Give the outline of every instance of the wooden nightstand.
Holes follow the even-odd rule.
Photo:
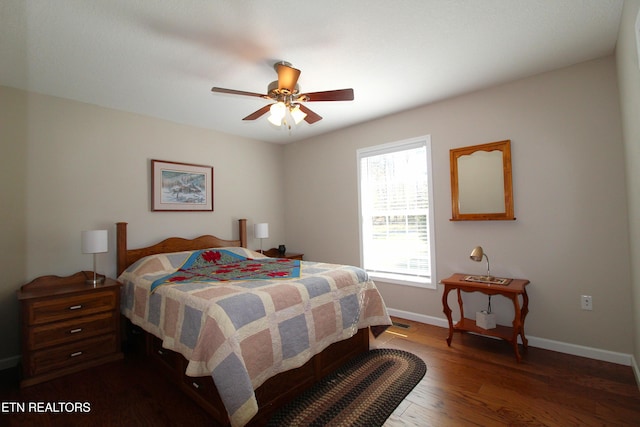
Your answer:
[[[23,376],[20,387],[29,386],[105,363],[123,358],[120,339],[120,282],[106,278],[103,284],[95,286],[85,284],[85,279],[94,277],[92,272],[80,272],[68,277],[50,276],[42,276],[22,286],[17,295],[21,305],[22,341],[22,358]]]
[[[304,254],[298,253],[292,253],[286,252],[283,254],[280,253],[277,248],[270,248],[272,249],[264,250],[262,253],[267,256],[277,258],[283,258],[292,259],[303,260],[303,258]]]

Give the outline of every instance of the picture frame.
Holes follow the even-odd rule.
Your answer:
[[[151,211],[214,211],[214,186],[213,167],[201,165],[159,160],[151,159]]]

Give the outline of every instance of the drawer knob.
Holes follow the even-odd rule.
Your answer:
[[[81,355],[84,353],[81,351],[77,351],[79,352],[75,352],[70,355],[70,357],[73,357],[71,358],[76,357]]]
[[[70,306],[69,308],[70,310],[74,310],[81,309],[82,307],[82,305],[73,305],[75,306]]]
[[[69,331],[71,334],[75,334],[80,332],[84,329],[80,328],[75,328],[77,329],[73,329]]]

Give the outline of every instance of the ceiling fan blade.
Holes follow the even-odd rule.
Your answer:
[[[322,117],[305,106],[299,103],[299,107],[301,111],[307,114],[307,115],[304,119],[307,123],[312,124],[320,120],[322,120]]]
[[[301,71],[290,66],[282,63],[278,63],[275,67],[278,75],[278,89],[286,89],[293,93],[295,89]]]
[[[251,114],[242,119],[244,120],[256,120],[269,111],[272,104],[270,104],[263,107]]]
[[[303,98],[304,96],[306,102],[331,101],[349,101],[354,100],[354,92],[352,88],[348,89],[344,89],[327,91],[307,93],[301,95],[297,98]]]
[[[251,92],[242,91],[238,90],[221,88],[217,87],[212,87],[212,92],[222,93],[235,95],[239,95],[250,96],[255,97],[268,98],[268,96],[264,94],[262,94]]]

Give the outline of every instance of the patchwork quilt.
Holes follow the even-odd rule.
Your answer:
[[[122,313],[134,323],[163,340],[164,347],[182,354],[188,361],[186,374],[190,376],[212,376],[233,426],[243,426],[257,413],[258,407],[254,390],[275,374],[299,367],[331,344],[351,337],[362,327],[391,325],[385,305],[375,285],[364,270],[351,266],[271,258],[244,248],[232,247],[154,255],[141,259],[129,267],[118,279],[123,283]]]

